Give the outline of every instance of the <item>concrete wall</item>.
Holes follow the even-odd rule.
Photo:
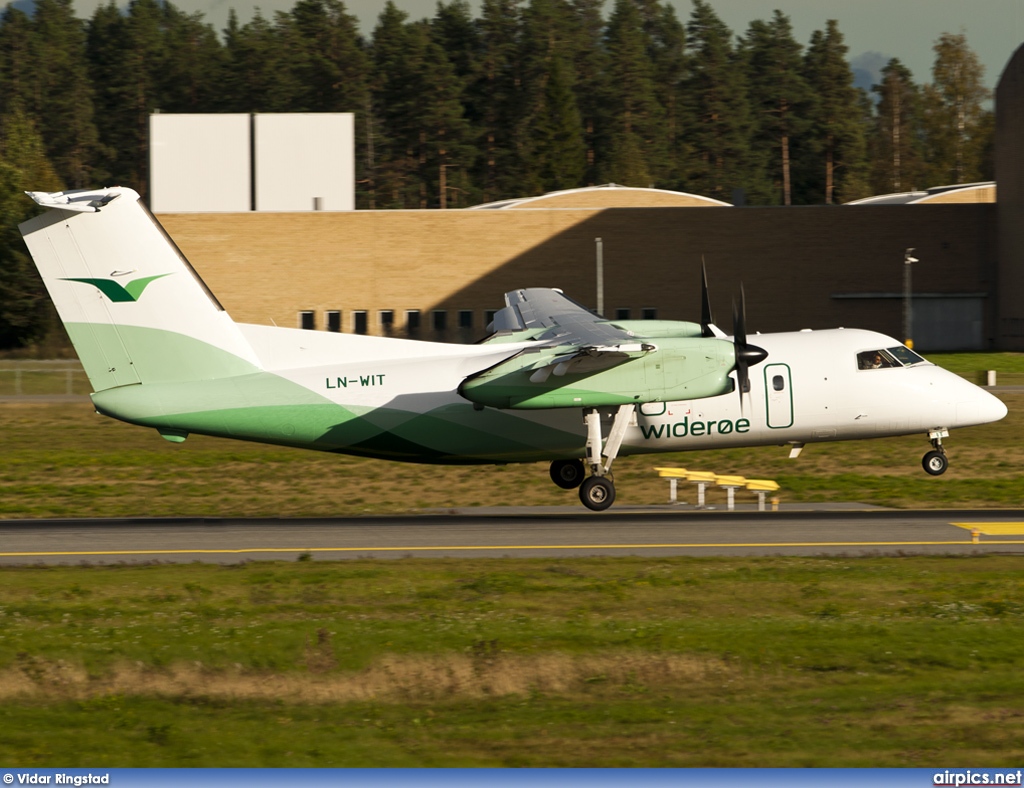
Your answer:
[[[998,190],[997,206],[999,229],[998,255],[999,269],[998,320],[999,347],[1006,350],[1024,351],[1024,45],[1017,50],[1004,71],[996,90],[996,152],[995,161]]]

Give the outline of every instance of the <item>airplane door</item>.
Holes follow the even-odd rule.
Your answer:
[[[765,366],[764,371],[766,398],[766,405],[767,427],[775,429],[786,428],[793,425],[793,405],[791,375],[789,365],[780,363],[773,363]]]

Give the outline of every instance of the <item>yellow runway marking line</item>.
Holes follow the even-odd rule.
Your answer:
[[[470,551],[533,550],[630,549],[686,548],[761,548],[784,547],[889,547],[912,546],[951,546],[972,545],[970,540],[943,540],[938,541],[802,542],[734,543],[662,543],[640,544],[567,544],[538,545],[414,546],[386,547],[329,547],[307,548],[285,547],[275,548],[127,550],[8,552],[0,552],[0,557],[117,556],[209,554],[358,552]],[[1024,545],[1023,540],[987,540],[984,545]]]
[[[970,531],[976,528],[981,534],[988,535],[1024,535],[1024,522],[958,522],[950,524]]]

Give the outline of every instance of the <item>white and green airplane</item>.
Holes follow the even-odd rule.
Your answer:
[[[134,190],[114,188],[31,194],[32,199],[49,210],[19,227],[90,380],[94,407],[101,414],[157,430],[167,440],[179,442],[194,433],[408,462],[470,464],[549,461],[551,480],[564,489],[578,489],[582,503],[592,510],[605,510],[616,498],[610,470],[617,455],[787,444],[794,458],[807,443],[923,433],[933,444],[922,462],[927,472],[938,476],[948,467],[942,441],[950,429],[999,421],[1008,411],[1000,400],[956,375],[931,364],[893,338],[870,331],[842,329],[757,335],[757,347],[746,342],[742,311],[734,310],[735,336],[730,338],[712,325],[705,283],[702,323],[605,320],[553,289],[524,289],[507,293],[486,341],[469,346],[234,323]]]

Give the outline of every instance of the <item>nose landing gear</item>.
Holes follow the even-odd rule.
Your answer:
[[[948,430],[942,429],[930,431],[929,436],[933,449],[925,454],[922,460],[922,466],[927,473],[933,476],[938,476],[943,474],[948,468],[948,460],[942,442],[942,438],[948,437]]]

